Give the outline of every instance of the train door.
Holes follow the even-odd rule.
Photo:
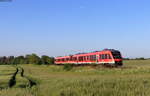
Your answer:
[[[109,60],[107,56],[109,54],[104,53],[106,54],[103,54],[103,61],[104,63],[108,63]]]
[[[104,54],[99,54],[99,58],[98,62],[100,63],[104,63]]]
[[[106,53],[108,54],[104,54],[105,56],[103,57],[105,57],[104,61],[106,62],[104,63],[111,63],[112,62],[112,58],[111,58],[110,54]]]
[[[112,58],[111,58],[110,54],[105,54],[107,53],[103,54],[100,54],[99,57],[99,63],[104,63],[102,64],[107,63],[108,63],[112,62]]]

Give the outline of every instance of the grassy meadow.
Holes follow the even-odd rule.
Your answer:
[[[35,64],[23,65],[14,66],[8,65],[0,65],[0,96],[149,96],[150,92],[150,60],[131,60],[127,61],[124,61],[124,63],[123,67],[117,68],[92,67],[87,66],[85,67],[74,67],[70,70],[69,71],[65,70],[63,66],[45,65],[33,65]],[[10,87],[11,80],[16,70],[17,67],[19,71],[16,75],[14,85]]]

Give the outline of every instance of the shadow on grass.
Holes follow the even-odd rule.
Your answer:
[[[16,71],[13,75],[9,81],[8,86],[9,84],[9,88],[12,88],[15,84],[16,86],[16,76],[19,70],[20,69],[16,68]]]
[[[23,85],[20,85],[17,87],[22,88],[27,88],[29,86],[25,84],[21,84]]]
[[[7,89],[7,88],[11,88],[16,85],[16,75],[17,75],[19,71],[21,71],[20,74],[20,76],[28,80],[29,83],[28,84],[24,84],[17,86],[20,88],[27,88],[27,87],[31,88],[36,85],[38,84],[32,79],[24,75],[24,69],[20,67],[15,67],[17,68],[16,69],[15,73],[2,74],[4,75],[2,76],[8,75],[12,75],[12,76],[9,81],[8,83],[8,87],[6,87],[0,86],[0,90]],[[21,70],[18,69],[20,68]],[[2,85],[1,83],[0,85]],[[0,73],[0,75],[1,75],[1,74]]]
[[[21,66],[20,68],[21,70],[20,76],[21,74],[21,77],[26,78],[29,82],[29,86],[27,87],[31,87],[30,88],[38,84],[35,82],[35,81],[28,77],[24,75],[24,70]]]
[[[6,89],[6,87],[1,87],[0,85],[0,90]]]
[[[13,75],[15,73],[9,73],[5,74],[0,74],[0,76],[2,76]]]

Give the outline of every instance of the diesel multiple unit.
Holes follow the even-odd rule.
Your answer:
[[[68,56],[58,57],[55,58],[55,64],[99,64],[110,65],[121,66],[122,64],[122,57],[120,51],[112,49],[105,49],[101,51],[97,51],[88,53],[82,53]]]

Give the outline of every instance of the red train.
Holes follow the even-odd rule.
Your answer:
[[[122,66],[123,62],[122,64],[122,57],[120,51],[112,49],[105,49],[101,51],[97,51],[89,53],[82,53],[68,56],[60,57],[56,57],[55,60],[55,64],[95,64],[93,63],[98,64],[111,65],[118,66]]]

